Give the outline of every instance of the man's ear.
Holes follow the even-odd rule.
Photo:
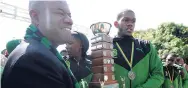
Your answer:
[[[40,24],[39,23],[39,18],[37,12],[33,10],[32,9],[29,13],[31,18],[32,23],[36,25]]]
[[[119,23],[116,21],[115,20],[114,25],[117,29],[119,27]]]

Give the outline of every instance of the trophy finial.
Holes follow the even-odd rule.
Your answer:
[[[90,26],[90,29],[92,29],[93,34],[96,35],[104,34],[108,35],[112,26],[110,23],[106,22],[97,22],[99,23],[95,23]]]

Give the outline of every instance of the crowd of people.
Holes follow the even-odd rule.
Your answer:
[[[23,39],[10,40],[6,45],[6,49],[1,52],[2,56],[1,63],[1,87],[4,88],[89,88],[89,83],[91,82],[93,73],[91,69],[92,67],[92,57],[86,54],[89,47],[89,43],[88,39],[84,34],[79,32],[75,32],[71,33],[71,29],[73,22],[71,18],[71,13],[68,5],[65,0],[55,1],[37,1],[29,1],[29,12],[31,19],[31,25],[26,29],[26,33]],[[117,37],[113,38],[113,54],[114,64],[115,72],[114,70],[115,79],[118,83],[120,88],[188,88],[188,67],[181,57],[173,53],[167,54],[160,58],[157,53],[157,50],[153,46],[151,42],[144,40],[138,39],[133,37],[132,32],[133,34],[136,21],[136,17],[134,11],[127,9],[118,13],[116,21],[115,20],[114,25],[118,30]],[[63,50],[59,53],[56,48],[61,44],[66,44],[66,50]]]

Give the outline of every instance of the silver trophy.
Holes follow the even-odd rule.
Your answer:
[[[91,41],[92,47],[91,45],[92,50],[91,54],[92,60],[92,69],[93,75],[92,80],[89,84],[89,88],[119,88],[119,86],[116,80],[115,81],[114,70],[115,70],[113,66],[114,62],[113,58],[113,47],[112,38],[108,35],[112,26],[110,23],[106,22],[97,22],[99,23],[92,24],[90,28],[92,29],[92,33],[96,36],[91,39],[92,43]]]

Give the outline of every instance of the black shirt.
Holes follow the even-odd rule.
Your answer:
[[[71,57],[69,60],[70,64],[70,68],[78,82],[82,79],[86,77],[92,73],[91,70],[91,64],[92,64],[90,60],[86,58],[80,60],[79,63],[73,58]]]

